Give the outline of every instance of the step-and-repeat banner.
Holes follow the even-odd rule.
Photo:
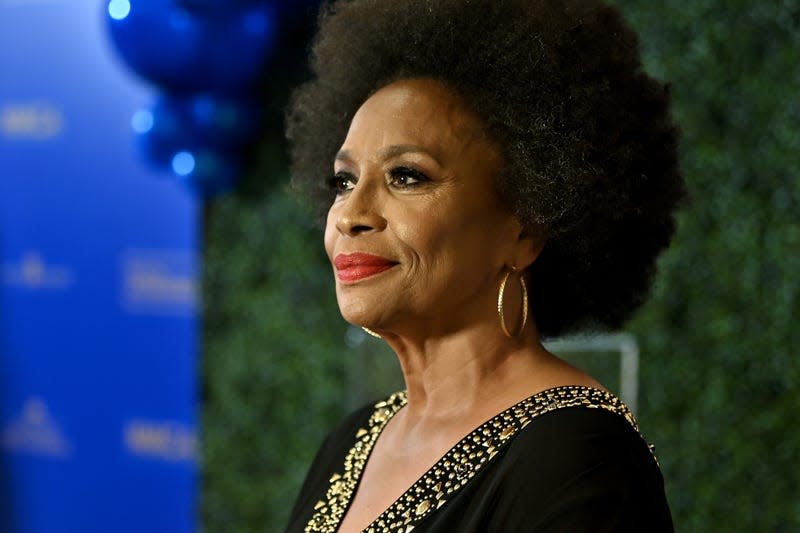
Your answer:
[[[114,54],[103,19],[104,3],[92,0],[0,0],[0,532],[95,532],[183,532],[196,530],[196,398],[195,381],[197,342],[197,203],[185,188],[146,166],[132,142],[131,117],[152,100],[148,88],[128,73]]]

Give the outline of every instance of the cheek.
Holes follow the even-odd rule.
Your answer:
[[[399,216],[395,216],[392,231],[398,239],[418,254],[423,255],[435,254],[441,250],[441,246],[447,243],[451,237],[452,231],[449,219],[440,217],[440,208],[436,206],[430,206],[424,209],[419,209],[403,206]]]
[[[431,225],[410,229],[416,239],[425,243],[425,248],[435,253],[437,263],[447,265],[456,270],[464,268],[473,270],[476,275],[484,271],[493,271],[502,264],[508,238],[505,217],[500,217],[484,204],[475,202],[465,202],[461,205],[451,206],[453,210],[448,213],[439,213],[434,216],[428,215]]]
[[[328,213],[324,235],[324,246],[328,257],[332,260],[335,250],[335,246],[338,235],[338,231],[335,224],[335,219],[332,208]]]

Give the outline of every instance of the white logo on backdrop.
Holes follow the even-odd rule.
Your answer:
[[[159,421],[136,419],[127,422],[123,429],[123,438],[125,447],[132,455],[171,462],[180,461],[191,461],[195,459],[197,441],[195,431],[188,425],[172,421]]]
[[[6,451],[27,453],[55,458],[66,458],[71,455],[72,447],[67,440],[52,415],[45,401],[38,397],[30,397],[26,401],[19,416],[6,425],[0,433],[0,444]]]
[[[70,288],[74,284],[75,276],[72,270],[65,266],[47,263],[40,252],[36,250],[30,250],[23,253],[22,257],[17,262],[7,262],[2,265],[2,281],[5,285],[34,290],[61,290]]]
[[[28,102],[26,103],[10,103],[0,106],[0,135],[14,139],[46,140],[60,135],[64,128],[65,121],[63,112],[50,102]]]
[[[193,314],[197,306],[197,281],[194,274],[195,268],[195,252],[178,250],[126,250],[122,255],[122,306],[129,312],[139,314],[171,315],[176,314]]]

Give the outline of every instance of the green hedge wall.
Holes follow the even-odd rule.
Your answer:
[[[619,2],[642,33],[650,69],[672,82],[678,120],[684,130],[683,165],[694,203],[681,217],[678,238],[665,259],[653,299],[632,325],[644,345],[642,422],[657,441],[677,526],[684,531],[800,531],[800,426],[793,421],[800,402],[797,386],[800,370],[796,361],[800,338],[796,324],[800,316],[800,24],[800,2],[721,1],[646,3],[629,1]]]
[[[648,438],[656,442],[678,531],[800,531],[800,427],[794,419],[800,406],[797,321],[800,309],[800,1],[748,2],[741,0],[665,1],[617,0],[633,26],[640,30],[648,70],[672,84],[676,116],[683,129],[682,160],[693,203],[680,215],[678,237],[663,259],[652,299],[627,328],[639,338],[642,354],[639,420]],[[294,49],[274,68],[264,94],[273,113],[262,142],[255,148],[251,169],[239,190],[208,205],[205,220],[204,315],[201,524],[206,532],[281,531],[309,461],[326,430],[356,403],[397,386],[396,364],[384,346],[349,328],[337,313],[330,270],[322,251],[322,238],[309,208],[285,193],[286,164],[279,112],[290,86],[299,78],[307,31],[298,33]]]

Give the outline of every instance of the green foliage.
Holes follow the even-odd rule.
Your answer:
[[[792,421],[800,400],[796,383],[800,377],[795,352],[800,345],[800,336],[793,320],[800,315],[800,17],[800,1],[770,3],[727,1],[645,3],[619,0],[619,4],[642,34],[648,68],[672,83],[677,118],[684,132],[683,165],[693,202],[681,215],[678,237],[663,261],[653,298],[632,325],[643,345],[642,422],[658,445],[677,527],[688,531],[796,531],[800,526],[800,470],[796,465],[800,429]]]
[[[330,282],[330,267],[325,267],[320,234],[309,211],[288,198],[279,188],[246,189],[239,195],[223,198],[210,207],[207,218],[204,284],[205,324],[202,455],[202,518],[207,531],[280,531],[314,449],[332,420],[340,416],[344,407],[341,399],[345,384],[342,337],[346,326],[339,316]],[[277,168],[276,159],[265,158],[264,168]]]
[[[643,350],[639,417],[643,430],[657,446],[678,531],[796,531],[800,529],[800,468],[796,468],[800,430],[793,417],[800,404],[800,367],[795,361],[800,335],[793,319],[800,316],[800,16],[800,0],[749,2],[742,0],[705,0],[699,2],[616,0],[640,34],[648,71],[671,82],[677,118],[684,132],[682,161],[693,202],[681,213],[676,243],[663,258],[652,298],[630,326]],[[396,365],[381,344],[349,329],[337,313],[330,271],[310,210],[283,192],[286,172],[278,118],[260,148],[252,170],[238,193],[215,201],[207,211],[204,286],[205,315],[203,372],[202,523],[207,532],[280,531],[311,457],[327,429],[357,402],[395,387],[396,383],[375,383]],[[275,109],[286,96],[286,88],[271,91]],[[299,46],[295,61],[304,60]]]

